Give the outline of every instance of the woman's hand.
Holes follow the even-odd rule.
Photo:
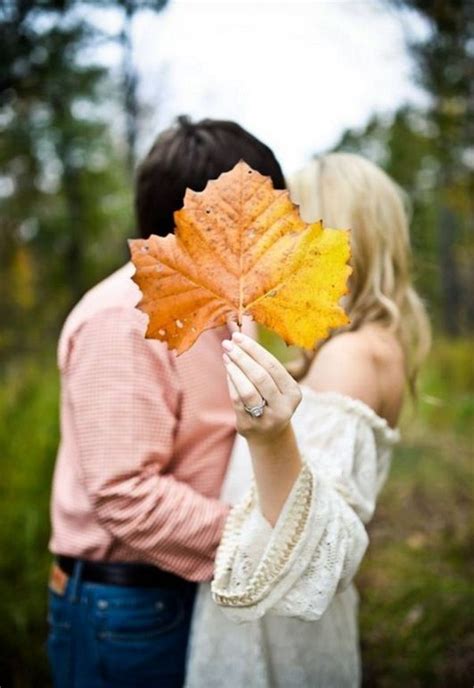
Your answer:
[[[302,462],[291,422],[293,414],[301,400],[301,392],[299,386],[279,361],[255,341],[244,334],[234,332],[232,339],[223,341],[224,356],[230,395],[234,405],[238,432],[247,439],[252,459],[261,512],[271,525],[275,524],[291,489],[300,473]],[[262,416],[254,418],[246,411],[244,406],[251,408],[261,405],[263,398],[266,402]]]
[[[222,344],[225,351],[223,358],[226,367],[229,390],[236,414],[238,432],[248,440],[254,442],[274,441],[288,426],[295,410],[301,401],[301,392],[298,384],[276,358],[250,337],[235,331],[231,340],[224,340]],[[259,406],[263,399],[267,402],[260,417],[254,418],[245,410],[244,406],[250,407]]]

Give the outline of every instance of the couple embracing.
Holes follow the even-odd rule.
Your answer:
[[[414,389],[416,374],[429,342],[429,327],[424,308],[411,283],[408,225],[400,190],[378,167],[356,155],[332,154],[315,160],[288,182],[305,221],[323,220],[327,226],[352,228],[352,273],[349,293],[343,304],[352,322],[286,368],[257,342],[253,324],[247,321],[241,334],[226,328],[205,331],[192,348],[177,358],[162,342],[145,339],[146,316],[135,308],[140,297],[129,263],[87,293],[66,320],[57,350],[61,377],[61,439],[53,483],[51,550],[55,557],[50,577],[48,650],[55,688],[346,688],[360,686],[361,674],[358,635],[358,594],[352,582],[368,544],[366,526],[374,512],[377,496],[388,474],[405,388]],[[271,180],[276,189],[286,188],[282,171],[270,148],[233,122],[207,120],[194,124],[184,117],[159,137],[137,172],[135,194],[137,228],[143,238],[173,232],[173,213],[182,206],[186,187],[199,191],[242,159]]]

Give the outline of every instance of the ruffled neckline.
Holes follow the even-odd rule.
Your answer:
[[[380,432],[388,443],[397,443],[400,439],[400,431],[398,427],[394,428],[390,426],[387,420],[379,415],[368,405],[363,401],[338,392],[333,392],[329,391],[323,392],[318,392],[304,384],[300,385],[304,397],[312,398],[313,400],[334,406],[341,410],[355,414],[367,421],[370,426],[376,431]]]

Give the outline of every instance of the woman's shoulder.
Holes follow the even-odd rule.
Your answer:
[[[368,333],[360,331],[351,331],[338,334],[325,342],[318,350],[307,373],[304,383],[315,391],[320,392],[338,392],[348,396],[360,399],[372,407],[378,403],[377,368],[373,345]]]
[[[362,402],[387,421],[392,427],[396,426],[403,398],[405,383],[403,352],[395,336],[385,327],[368,325],[358,330],[341,333],[331,338],[319,349],[303,382],[308,387],[316,392],[335,392]]]

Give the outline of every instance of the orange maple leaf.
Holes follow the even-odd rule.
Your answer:
[[[309,225],[302,221],[287,191],[273,189],[271,179],[260,174],[241,161],[232,170],[209,182],[202,192],[186,191],[183,208],[175,213],[176,234],[129,241],[132,259],[137,270],[133,278],[143,293],[138,307],[150,316],[146,336],[167,342],[169,348],[181,353],[189,349],[204,330],[224,325],[230,318],[240,325],[244,314],[278,333],[287,343],[311,348],[332,329],[350,321],[338,302],[347,291],[347,279],[352,269],[347,264],[350,254],[349,231],[324,228],[321,222]]]

